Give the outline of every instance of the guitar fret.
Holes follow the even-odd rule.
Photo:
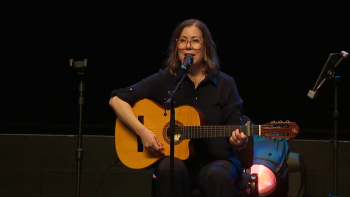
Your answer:
[[[197,126],[196,138],[198,138],[198,134],[200,130],[201,129]]]
[[[205,134],[204,138],[207,138],[208,137],[209,127],[211,126],[207,126],[204,134]]]
[[[229,124],[229,129],[228,134],[231,130],[231,126]],[[231,135],[232,135],[232,134],[231,133]]]
[[[212,125],[210,125],[207,132],[207,136],[209,139],[209,135],[212,129]]]
[[[181,127],[182,131],[183,138],[186,139],[185,127]]]
[[[181,128],[180,126],[180,137],[183,138],[182,126]]]
[[[257,135],[257,127],[255,125],[253,126],[255,129],[255,133],[253,133],[253,135]]]
[[[187,140],[189,138],[188,131],[189,133],[189,128],[187,126],[186,128],[186,136]]]
[[[196,126],[193,126],[192,131],[192,138],[195,138],[195,134]]]
[[[187,126],[187,138],[190,139],[190,126]]]
[[[196,136],[198,139],[198,134],[200,131],[199,127],[197,127],[197,132]]]
[[[183,134],[184,139],[186,139],[186,134],[185,129],[187,128],[183,127],[182,126]]]
[[[194,126],[193,135],[194,138],[196,138],[196,132],[197,128],[198,127]]]

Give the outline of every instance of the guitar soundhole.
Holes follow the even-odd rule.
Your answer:
[[[175,121],[175,130],[174,141],[174,145],[180,144],[183,140],[181,136],[181,133],[179,132],[177,132],[177,127],[180,127],[184,125],[180,122],[176,120]],[[169,122],[164,126],[163,131],[163,139],[164,139],[166,143],[170,144],[170,122]]]

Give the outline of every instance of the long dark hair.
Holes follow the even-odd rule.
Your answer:
[[[210,71],[215,74],[219,71],[220,66],[219,61],[216,50],[216,46],[211,36],[211,34],[209,30],[205,24],[201,21],[196,19],[189,19],[179,24],[175,29],[172,36],[170,44],[168,50],[168,56],[165,62],[166,67],[169,68],[170,72],[175,75],[175,71],[180,67],[181,63],[178,56],[177,49],[177,45],[176,38],[177,40],[180,36],[184,28],[190,26],[195,26],[199,28],[201,30],[203,38],[203,43],[205,47],[205,54],[204,71],[203,69],[205,75],[206,74]]]

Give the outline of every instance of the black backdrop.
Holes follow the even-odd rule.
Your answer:
[[[64,133],[75,134],[78,120],[78,74],[69,67],[69,58],[77,60],[88,59],[88,67],[84,80],[86,87],[83,121],[86,126],[94,129],[86,130],[84,134],[97,134],[114,135],[115,116],[108,104],[110,90],[126,87],[137,82],[162,68],[171,34],[176,25],[184,20],[191,18],[199,19],[207,24],[217,45],[222,71],[234,77],[240,94],[244,101],[244,112],[256,123],[261,124],[274,120],[288,120],[297,122],[302,132],[307,130],[326,131],[332,129],[333,95],[333,88],[330,81],[326,82],[318,93],[316,101],[309,99],[306,95],[313,86],[330,53],[349,52],[350,37],[350,4],[346,1],[220,1],[75,1],[20,2],[14,1],[2,5],[1,18],[0,94],[1,124],[3,128],[2,133]],[[348,123],[350,116],[350,59],[340,64],[337,74],[341,76],[341,85],[339,94],[340,128],[342,132],[350,132]],[[43,125],[50,127],[73,127],[73,130],[36,129]],[[308,138],[316,138],[316,133]],[[20,125],[21,129],[13,130]]]

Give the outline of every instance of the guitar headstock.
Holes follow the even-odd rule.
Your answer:
[[[275,122],[277,121],[272,121],[263,125],[261,125],[261,135],[266,137],[273,138],[295,138],[299,132],[299,128],[295,122],[285,121],[284,122],[280,120],[281,121]]]

